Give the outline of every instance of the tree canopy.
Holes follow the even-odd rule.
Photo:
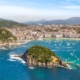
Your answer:
[[[4,42],[8,42],[12,40],[16,40],[17,38],[9,31],[5,29],[1,28],[0,29],[0,41]]]
[[[31,55],[37,62],[47,62],[45,61],[49,62],[53,59],[51,58],[52,56],[57,57],[54,52],[53,52],[49,49],[45,47],[37,45],[36,45],[34,46],[33,46],[26,51],[27,55]]]

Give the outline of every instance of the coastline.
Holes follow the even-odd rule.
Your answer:
[[[23,44],[25,44],[29,42],[34,40],[35,39],[30,40],[32,39],[28,40],[23,40],[10,43],[4,43],[0,44],[0,47],[6,47],[9,46],[7,47],[15,46],[19,46]],[[80,38],[58,38],[53,37],[49,38],[39,38],[35,40],[77,40],[75,41],[80,40]]]
[[[23,44],[25,44],[33,40],[21,40],[23,41],[18,41],[10,43],[6,43],[0,44],[0,47],[8,47],[15,46],[19,46]]]
[[[80,38],[58,38],[52,37],[50,38],[41,38],[44,40],[49,40],[47,39],[52,40],[80,40]]]

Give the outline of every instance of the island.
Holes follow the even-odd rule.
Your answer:
[[[60,66],[67,68],[68,68],[68,67],[67,63],[64,63],[54,52],[47,48],[42,46],[36,45],[34,46],[30,47],[32,48],[27,49],[25,53],[19,56],[24,60],[25,60],[25,61],[28,65],[30,67],[40,66],[41,67],[47,67]]]

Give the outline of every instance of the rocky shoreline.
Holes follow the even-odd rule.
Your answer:
[[[70,69],[70,67],[68,63],[66,62],[64,62],[59,59],[59,62],[58,63],[54,63],[53,65],[53,63],[49,63],[45,64],[46,63],[42,63],[38,62],[40,63],[35,62],[32,58],[31,60],[31,57],[28,56],[26,60],[26,58],[23,53],[22,55],[21,53],[21,55],[14,56],[14,57],[18,57],[24,60],[28,66],[32,68],[33,67],[37,67],[35,66],[40,67],[50,67],[48,68],[53,67],[61,67],[65,68]]]
[[[58,62],[52,63],[53,62],[45,63],[37,62],[31,57],[27,55],[27,59],[25,56],[26,55],[22,55],[18,56],[21,57],[26,63],[29,67],[33,67],[37,66],[42,67],[48,67],[61,66],[67,68],[69,68],[67,63],[64,62],[59,59]]]
[[[68,64],[66,62],[64,62],[53,53],[55,53],[46,48],[43,47],[41,46],[34,46],[29,49],[24,54],[20,55],[18,57],[22,58],[26,63],[30,67],[40,66],[40,67],[54,67],[54,66],[61,66],[66,68],[69,68]],[[38,50],[39,52],[40,52],[40,54],[39,53],[37,53],[34,55],[34,51],[37,51]],[[43,50],[45,52],[45,54],[41,53],[42,51],[41,50]],[[33,53],[28,52],[31,50]],[[47,56],[49,56],[50,55],[50,57],[48,58]],[[52,53],[50,54],[50,52]],[[40,48],[40,51],[39,51]],[[47,52],[49,52],[47,53]],[[37,57],[39,57],[37,58]],[[48,51],[49,50],[49,51]],[[47,52],[46,51],[47,51]],[[50,58],[50,59],[49,59]],[[49,60],[49,61],[48,61]]]
[[[25,44],[31,41],[32,40],[26,40],[22,42],[18,41],[10,43],[2,43],[1,42],[0,47],[8,47],[15,46],[19,46],[23,44]]]

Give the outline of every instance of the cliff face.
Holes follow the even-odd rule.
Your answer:
[[[35,46],[27,50],[25,53],[20,57],[23,58],[26,62],[28,64],[28,66],[33,67],[33,66],[41,66],[41,67],[53,67],[53,66],[63,66],[63,67],[68,67],[66,64],[66,63],[63,63],[56,55],[54,55],[54,53],[53,54],[50,54],[50,51],[48,51],[46,52],[46,50],[45,49],[47,49],[47,48],[43,49],[44,47],[41,47],[41,46]],[[34,50],[36,50],[38,48],[38,52],[40,48],[40,54],[38,53],[34,55],[33,55],[34,54]],[[32,51],[33,53],[30,53],[30,51],[28,51],[32,49]],[[41,52],[43,52],[43,51],[45,52],[44,55]],[[33,50],[32,48],[34,48]],[[41,51],[42,49],[43,51]],[[46,53],[48,54],[46,55]],[[47,52],[48,52],[48,53]],[[49,53],[49,54],[48,53]],[[50,55],[50,56],[49,56]],[[48,56],[48,57],[47,57]]]
[[[25,60],[29,67],[39,66],[44,67],[49,67],[58,66],[62,66],[67,68],[68,67],[66,63],[64,63],[59,59],[53,56],[54,57],[52,61],[50,62],[39,62],[35,61],[33,57],[30,55],[26,55],[25,57],[24,53],[21,57],[22,58]]]

